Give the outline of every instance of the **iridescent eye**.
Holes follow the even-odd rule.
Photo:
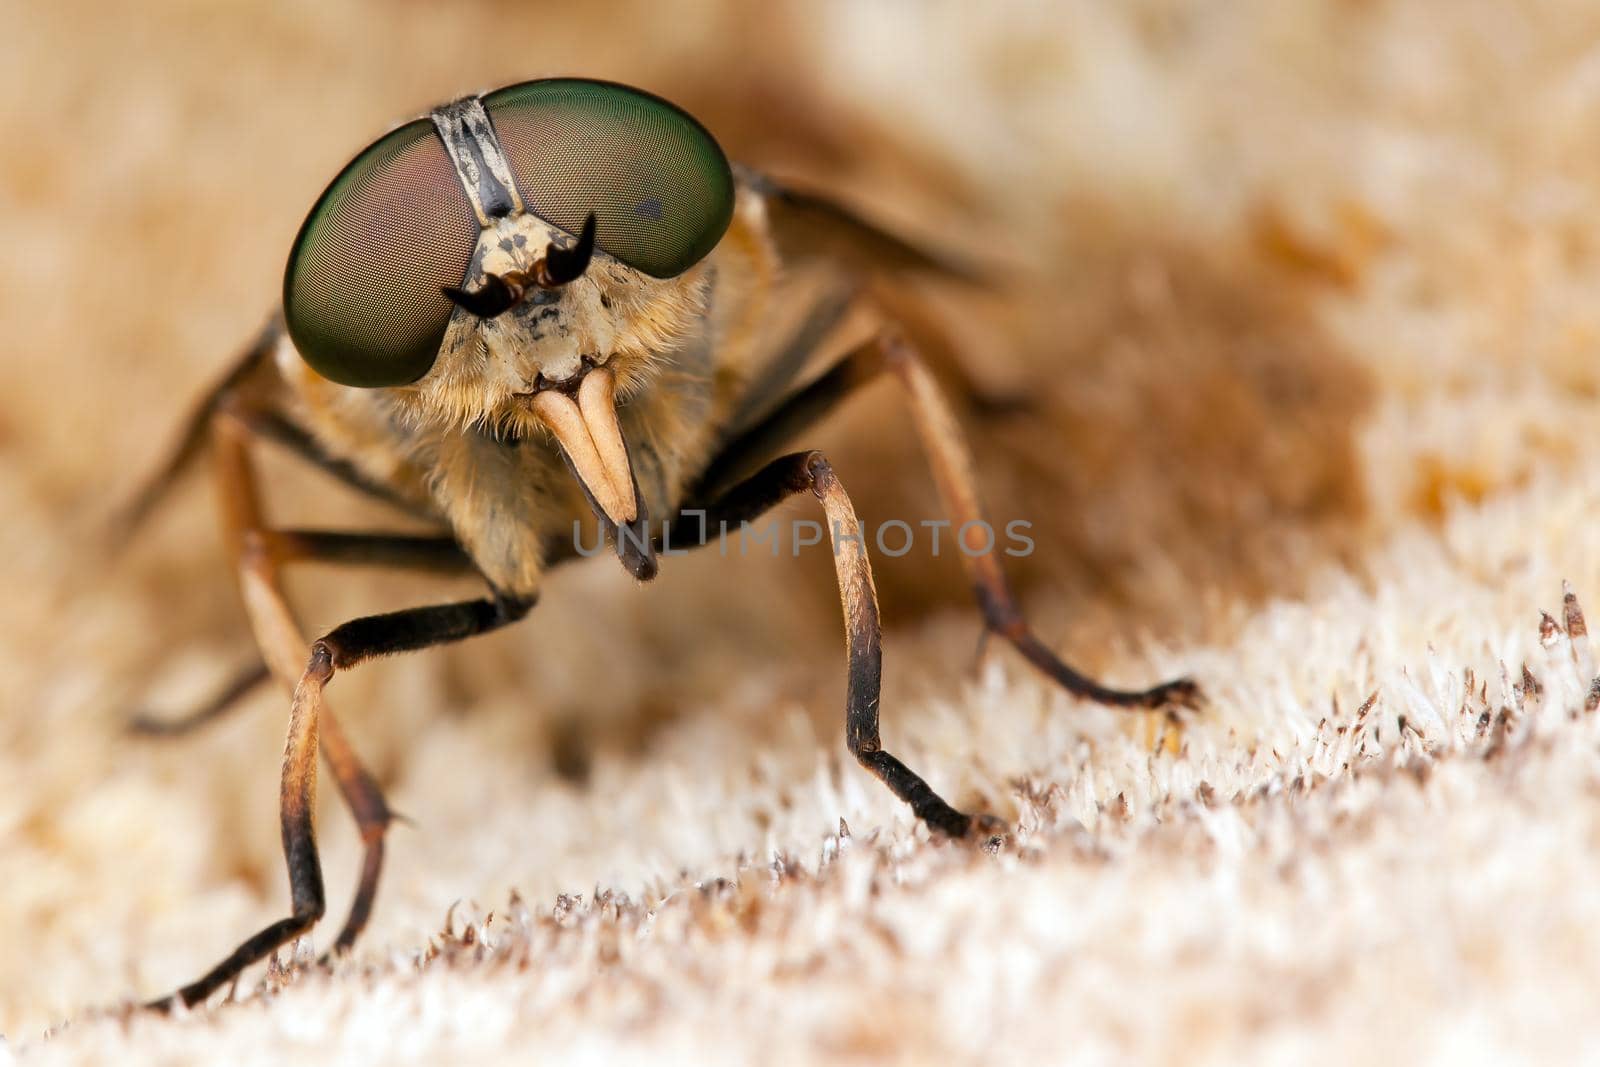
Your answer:
[[[608,254],[645,274],[664,279],[682,273],[709,253],[725,232],[733,211],[733,184],[729,165],[718,144],[702,126],[679,108],[651,95],[615,84],[577,79],[547,79],[507,87],[483,98],[527,210],[576,235],[590,212],[597,214],[597,245]]]
[[[430,120],[422,119],[403,126],[370,146],[345,168],[322,195],[301,230],[290,256],[283,289],[287,328],[302,358],[322,376],[346,386],[379,387],[405,384],[426,375],[437,355],[453,310],[440,288],[462,284],[481,229],[455,170]]]

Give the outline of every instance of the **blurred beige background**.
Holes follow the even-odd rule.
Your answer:
[[[544,977],[569,973],[472,1050],[486,1061],[530,1043],[567,1058],[644,1048],[696,1054],[696,1020],[779,1010],[737,992],[770,985],[798,1058],[980,1053],[1001,1033],[1048,1057],[1054,1019],[1082,1012],[1084,1047],[1125,1054],[1269,1052],[1283,1032],[1328,1055],[1317,1028],[1388,1002],[1386,980],[1422,982],[1435,963],[1386,956],[1358,936],[1369,918],[1340,912],[1316,975],[1255,938],[1347,878],[1409,885],[1436,903],[1493,858],[1543,879],[1515,819],[1440,826],[1450,802],[1365,800],[1381,829],[1334,840],[1331,866],[1258,902],[1262,919],[1152,946],[1128,967],[1117,929],[1191,930],[1185,879],[1273,871],[1314,848],[1282,811],[1242,813],[1241,853],[1194,860],[1201,750],[1252,789],[1282,792],[1296,773],[1254,755],[1293,748],[1379,690],[1399,713],[1432,648],[1441,678],[1514,676],[1564,578],[1600,602],[1600,551],[1593,530],[1600,202],[1600,10],[1588,3],[1394,0],[1014,4],[704,3],[21,4],[0,10],[0,323],[8,386],[0,396],[0,866],[0,1033],[48,1058],[278,1050],[307,1013],[350,1042],[303,1047],[399,1062],[385,1008],[415,995],[506,1009],[492,968],[466,990],[404,977],[454,900],[502,910],[512,887],[542,916],[560,894],[611,888],[646,910],[709,878],[759,885],[774,850],[810,862],[843,815],[858,832],[886,827],[868,883],[901,862],[933,864],[909,927],[946,937],[914,962],[887,951],[805,973],[759,955],[782,937],[835,946],[832,924],[892,919],[822,878],[774,897],[778,926],[712,907],[621,962],[570,947],[608,936],[603,916],[550,945]],[[613,78],[668,95],[702,118],[734,157],[835,196],[911,239],[1000,266],[984,293],[924,282],[899,294],[945,327],[938,358],[1024,410],[965,409],[994,515],[1032,520],[1040,551],[1017,568],[1034,622],[1073,661],[1127,684],[1194,669],[1214,696],[1183,757],[1158,767],[1141,726],[1058,698],[1004,652],[972,666],[978,626],[953,558],[878,561],[889,638],[885,736],[957,800],[1025,823],[1036,873],[931,845],[841,750],[839,622],[827,561],[679,559],[644,590],[604,565],[560,573],[529,623],[471,646],[388,662],[342,677],[332,693],[358,744],[416,827],[397,829],[375,921],[354,967],[216,1031],[86,1021],[40,1046],[43,1029],[188,980],[284,905],[274,806],[284,703],[268,692],[204,735],[159,746],[125,738],[119,724],[134,705],[181,710],[247,656],[248,638],[216,540],[208,485],[197,477],[139,541],[108,556],[99,538],[108,511],[159,458],[182,412],[273,305],[288,244],[316,194],[349,156],[393,124],[462,93],[558,72]],[[866,395],[818,434],[868,519],[933,517],[932,489],[891,389]],[[450,591],[439,583],[315,570],[294,578],[308,630]],[[1546,900],[1546,923],[1462,978],[1461,999],[1507,1003],[1506,983],[1551,965],[1540,946],[1572,943],[1577,912]],[[274,515],[359,525],[380,515],[315,475],[273,462]],[[356,858],[349,828],[328,789],[322,824],[332,913],[341,916]],[[981,977],[997,1001],[973,1030],[917,1015]],[[1580,767],[1566,818],[1550,854],[1595,841]],[[1148,892],[1099,905],[1095,937],[1061,911],[1110,893],[1133,869]],[[1370,850],[1412,834],[1478,842],[1446,857]],[[1317,1012],[1273,998],[1267,972],[1331,990]],[[451,1023],[391,1006],[418,1024],[417,1051],[463,1048]],[[1016,917],[982,935],[965,909],[1007,896],[1018,877]],[[1355,1051],[1422,1051],[1378,1026]],[[1029,805],[1053,785],[1079,793],[1048,819]],[[1447,945],[1472,913],[1449,909],[1428,931]],[[1446,759],[1460,743],[1443,718],[1427,758]],[[723,1055],[759,1048],[733,1018]],[[1133,804],[1126,829],[1082,813]],[[730,959],[704,949],[707,936],[744,945]]]

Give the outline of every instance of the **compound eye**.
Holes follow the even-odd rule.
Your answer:
[[[653,277],[669,278],[684,272],[710,252],[727,229],[733,210],[733,180],[727,159],[714,139],[696,120],[670,103],[643,92],[615,84],[579,79],[546,79],[503,88],[482,98],[528,211],[576,235],[591,211],[597,216],[597,247],[624,263]]]
[[[290,336],[306,362],[325,378],[348,386],[381,387],[411,383],[426,374],[436,358],[454,308],[440,288],[463,283],[481,228],[430,119],[404,125],[367,148],[335,178],[304,222],[289,259],[284,284],[285,317]]]

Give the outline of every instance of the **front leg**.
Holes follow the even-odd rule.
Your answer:
[[[772,462],[704,508],[696,504],[683,510],[669,528],[665,542],[681,547],[698,547],[706,543],[711,530],[721,530],[757,516],[796,493],[809,491],[821,502],[829,524],[847,639],[846,741],[851,753],[933,830],[951,838],[966,838],[977,820],[948,804],[921,777],[882,747],[879,726],[881,674],[881,626],[872,574],[857,516],[845,491],[823,454],[814,451],[790,454]]]
[[[326,662],[313,657],[294,693],[280,787],[280,820],[291,894],[291,913],[287,918],[274,922],[240,944],[231,954],[200,979],[146,1006],[167,1011],[180,1002],[187,1008],[205,1000],[212,992],[234,980],[244,969],[308,931],[324,915],[326,900],[315,841],[314,820],[318,727],[322,687],[331,673]]]
[[[325,900],[313,820],[319,724],[325,714],[323,693],[337,671],[351,668],[370,658],[429,647],[486,633],[524,617],[533,601],[498,597],[405,610],[353,620],[340,626],[312,644],[310,658],[295,688],[280,788],[280,812],[284,849],[291,888],[291,914],[252,936],[203,977],[151,1006],[166,1008],[176,999],[188,1006],[195,1005],[280,946],[307,932],[325,912]],[[366,871],[347,929],[363,924],[369,911],[377,871]]]
[[[313,643],[306,661],[306,645],[283,593],[279,570],[289,546],[347,544],[334,535],[312,537],[265,528],[248,451],[250,428],[224,411],[213,418],[213,440],[218,466],[225,529],[238,570],[240,590],[263,656],[272,673],[294,687],[280,783],[280,822],[291,896],[290,915],[259,931],[198,980],[149,1006],[165,1009],[180,1001],[188,1007],[200,1002],[280,946],[306,933],[324,914],[326,902],[315,836],[316,757],[319,745],[358,824],[366,849],[359,885],[335,949],[349,948],[369,917],[383,860],[383,835],[392,817],[375,780],[360,762],[322,697],[334,673],[370,658],[462,639],[497,628],[526,615],[534,596],[503,596],[410,610],[353,620]],[[429,541],[404,542],[405,552],[437,563],[450,553]]]

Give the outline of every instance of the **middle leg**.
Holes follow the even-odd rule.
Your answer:
[[[861,388],[889,370],[905,394],[944,508],[958,534],[992,532],[983,515],[971,453],[956,417],[916,349],[896,331],[885,330],[840,358],[831,369],[795,393],[762,422],[741,433],[723,447],[700,483],[708,496],[748,471],[751,460],[773,453]],[[1146,689],[1124,690],[1107,686],[1066,664],[1031,629],[994,551],[982,551],[983,541],[972,547],[963,540],[959,550],[987,629],[1005,639],[1034,666],[1070,692],[1108,706],[1137,710],[1195,706],[1200,690],[1190,678],[1178,678]]]
[[[255,547],[276,566],[301,562],[383,567],[452,575],[477,574],[476,569],[454,538],[442,536],[294,529],[256,531]],[[230,676],[221,689],[198,708],[176,716],[162,716],[141,710],[129,716],[129,731],[142,736],[168,738],[186,735],[219,719],[273,675],[264,659],[259,656]]]

